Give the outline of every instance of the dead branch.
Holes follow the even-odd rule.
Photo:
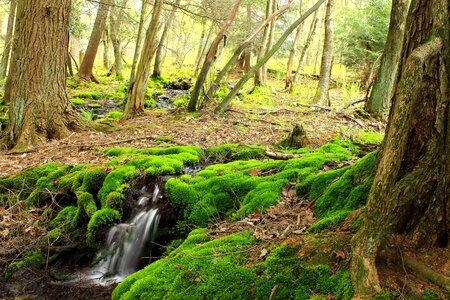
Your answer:
[[[279,153],[267,151],[264,154],[270,158],[277,160],[286,160],[298,158],[302,157],[302,155],[297,154],[291,154]]]
[[[312,105],[296,102],[291,103],[296,106],[300,106],[304,107],[313,108],[319,109],[327,111],[332,111],[332,109],[330,108],[324,107],[317,105]]]

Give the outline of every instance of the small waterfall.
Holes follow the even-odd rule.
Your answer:
[[[131,215],[128,222],[117,225],[110,229],[106,240],[107,257],[102,260],[90,273],[89,278],[94,279],[111,281],[121,281],[123,278],[137,270],[142,258],[149,258],[147,261],[152,259],[151,247],[145,247],[154,241],[157,231],[160,219],[161,218],[157,204],[162,197],[161,187],[155,183],[153,191],[149,192],[146,185],[140,191],[140,195],[132,205]],[[144,253],[147,248],[151,249]]]

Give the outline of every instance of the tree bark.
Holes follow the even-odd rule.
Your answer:
[[[288,28],[268,53],[258,61],[254,67],[252,67],[250,71],[246,73],[215,110],[215,113],[223,113],[233,99],[244,85],[250,78],[254,76],[255,72],[275,54],[281,47],[287,38],[301,23],[321,6],[325,0],[318,0],[317,2]]]
[[[105,24],[105,29],[103,32],[103,38],[102,42],[103,46],[103,65],[106,70],[109,70],[111,65],[110,50],[110,33],[108,29]]]
[[[236,0],[236,1],[229,15],[222,25],[221,29],[212,43],[209,50],[207,54],[198,78],[194,87],[194,89],[191,95],[191,98],[188,104],[188,111],[194,111],[196,110],[201,91],[206,80],[209,70],[214,62],[218,47],[220,43],[224,37],[226,31],[230,26],[237,14],[240,6],[243,0]]]
[[[106,21],[110,7],[112,3],[111,0],[102,0],[99,5],[99,6],[96,18],[85,54],[83,61],[81,63],[78,75],[80,79],[90,81],[98,82],[93,73],[93,68],[99,45],[106,25]]]
[[[263,54],[266,55],[273,45],[275,36],[275,28],[277,20],[276,16],[270,23],[268,31],[268,39],[267,43],[266,52]],[[267,73],[267,62],[261,67],[262,81],[262,85],[266,85]],[[271,14],[276,11],[277,5],[277,0],[273,0],[271,1],[271,5],[270,14]]]
[[[293,81],[292,72],[292,67],[295,57],[297,50],[297,46],[302,34],[303,30],[303,22],[297,29],[295,37],[291,46],[291,47],[287,64],[286,69],[285,90],[290,90],[292,86]],[[300,2],[300,15],[301,17],[302,6]]]
[[[7,30],[5,41],[4,52],[3,50],[2,58],[0,64],[0,80],[2,80],[6,77],[10,56],[10,54],[13,42],[14,25],[15,19],[16,14],[17,0],[11,0],[9,11]]]
[[[161,76],[161,67],[163,50],[166,42],[170,27],[172,26],[173,20],[174,19],[177,8],[181,0],[176,0],[174,5],[173,5],[168,18],[164,26],[164,27],[156,52],[154,65],[152,77],[156,78]]]
[[[333,51],[332,21],[333,8],[335,0],[328,0],[325,16],[325,31],[323,52],[322,57],[320,77],[318,87],[314,98],[313,103],[318,104],[327,104],[329,101],[329,90],[331,74]]]
[[[123,57],[122,56],[122,46],[121,42],[120,29],[122,25],[124,17],[124,8],[127,4],[129,0],[120,0],[122,1],[117,0],[118,6],[112,7],[110,15],[110,35],[113,47],[114,55],[114,63],[111,70],[111,75],[115,77],[116,79],[121,80],[123,79],[122,66],[123,66],[122,61]]]
[[[14,44],[11,68],[7,83],[5,97],[10,101],[8,135],[9,146],[20,148],[38,144],[53,139],[60,139],[69,135],[72,131],[84,128],[87,124],[80,115],[76,113],[66,94],[66,82],[65,71],[68,55],[70,0],[63,0],[50,2],[46,0],[21,0],[17,8],[16,31],[16,40]]]
[[[143,113],[144,111],[144,97],[150,73],[151,62],[155,53],[157,45],[157,40],[156,38],[160,21],[164,0],[155,0],[152,14],[152,18],[147,32],[142,52],[137,69],[134,81],[131,81],[128,90],[128,95],[124,113],[124,118],[130,118]]]
[[[270,26],[269,22],[264,28],[264,30],[260,45],[259,50],[257,57],[257,61],[260,61],[263,56],[267,53],[267,47],[269,35]],[[256,87],[265,85],[264,74],[262,68],[260,68],[255,72],[254,85]],[[270,16],[270,12],[272,0],[267,0],[266,7],[265,17],[266,19]],[[262,64],[261,67],[263,66]]]
[[[392,6],[387,41],[382,55],[380,67],[378,73],[384,76],[376,76],[370,95],[365,108],[367,112],[377,115],[381,117],[386,114],[389,107],[393,89],[397,73],[398,65],[401,53],[408,6],[410,0],[392,0]]]
[[[450,190],[450,130],[449,87],[450,48],[449,35],[449,0],[412,0],[407,20],[400,62],[388,127],[381,151],[375,179],[369,196],[365,214],[365,222],[353,241],[352,275],[356,296],[369,297],[380,290],[380,282],[377,271],[376,261],[380,249],[390,244],[392,236],[397,235],[407,240],[418,248],[448,247],[450,216],[449,208]]]
[[[138,62],[142,47],[143,32],[145,20],[147,15],[149,6],[148,4],[148,0],[142,0],[142,4],[140,18],[138,32],[136,41],[136,45],[131,69],[129,83],[130,81],[130,83],[134,81],[136,71],[136,67]]]

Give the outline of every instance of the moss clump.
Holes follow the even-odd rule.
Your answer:
[[[123,115],[123,113],[119,111],[112,111],[110,112],[105,116],[110,119],[117,120],[121,119]]]
[[[303,182],[297,185],[296,189],[299,196],[307,196],[309,200],[317,200],[313,207],[315,214],[321,219],[309,229],[315,231],[338,225],[345,219],[350,212],[361,207],[366,204],[367,198],[374,179],[377,154],[375,150],[359,160],[352,166],[320,174],[313,175]]]
[[[100,108],[103,106],[101,104],[95,103],[92,103],[88,104],[88,107],[91,108]]]
[[[85,100],[78,98],[74,98],[70,99],[70,102],[75,105],[80,106],[85,104]]]
[[[84,92],[80,92],[75,96],[78,98],[86,99],[90,99],[97,100],[102,98],[102,94],[100,93],[91,92],[87,92],[83,91]]]
[[[87,229],[86,241],[89,246],[94,249],[98,248],[100,243],[99,234],[100,231],[105,230],[120,222],[121,218],[120,214],[117,210],[105,208],[95,212],[91,218],[88,224]]]
[[[353,293],[349,273],[341,271],[333,274],[328,265],[308,266],[306,262],[296,256],[298,250],[288,245],[284,245],[273,250],[265,262],[255,265],[248,264],[249,248],[256,242],[250,232],[243,232],[224,237],[216,240],[210,240],[207,229],[199,229],[193,231],[183,243],[166,257],[148,266],[144,269],[130,276],[115,289],[112,296],[113,300],[139,299],[268,299],[274,286],[278,286],[273,299],[308,299],[314,294],[334,295],[337,299],[350,299]]]
[[[111,208],[116,210],[120,212],[121,214],[123,211],[123,204],[125,200],[125,197],[122,193],[114,191],[114,192],[109,193],[107,197],[106,198],[106,208]]]
[[[85,213],[89,220],[91,218],[98,209],[94,199],[93,195],[87,192],[80,193],[82,194],[77,195],[77,203],[79,211],[78,213],[80,218],[83,213]]]
[[[265,156],[265,152],[263,148],[258,145],[250,146],[246,146],[235,144],[225,144],[220,146],[211,147],[205,150],[205,155],[207,159],[214,160],[224,161],[237,160],[247,160],[263,158]]]
[[[107,175],[105,179],[102,187],[98,193],[98,197],[101,202],[102,207],[105,207],[108,194],[112,192],[117,192],[123,194],[129,187],[129,181],[139,176],[138,170],[133,166],[119,166],[114,170]]]
[[[76,225],[76,220],[78,208],[75,206],[68,206],[59,211],[59,212],[55,218],[50,222],[48,227],[50,230],[58,228],[62,229],[67,232],[70,232],[76,229],[77,223]]]
[[[15,261],[9,265],[4,274],[6,279],[10,279],[13,275],[16,272],[21,269],[25,268],[36,267],[44,263],[45,260],[43,255],[42,254],[39,250],[35,250],[35,251],[26,252],[20,260]]]

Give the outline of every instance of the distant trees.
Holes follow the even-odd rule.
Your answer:
[[[19,148],[35,145],[53,139],[59,139],[67,136],[73,131],[82,129],[86,126],[86,122],[75,110],[68,100],[66,92],[66,81],[65,71],[68,55],[70,0],[62,0],[50,2],[46,0],[21,0],[17,11],[16,36],[13,51],[11,67],[6,86],[5,100],[10,103],[7,145]]]
[[[92,31],[88,46],[85,53],[84,58],[80,65],[78,75],[80,79],[89,81],[93,81],[97,82],[97,80],[93,74],[93,69],[94,63],[104,30],[106,25],[106,20],[113,0],[102,0],[99,5],[97,14],[95,22]]]
[[[0,63],[0,80],[2,80],[6,77],[7,73],[7,69],[9,65],[10,55],[11,50],[13,41],[13,37],[15,18],[16,14],[17,0],[11,0],[10,5],[8,18],[7,31],[5,39],[5,45],[4,49]]]

